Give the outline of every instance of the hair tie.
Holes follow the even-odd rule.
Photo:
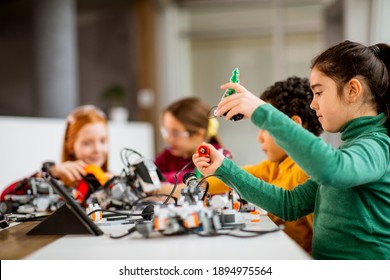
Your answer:
[[[75,119],[73,115],[68,115],[67,118],[66,117],[68,123],[71,124],[75,123],[76,120]]]
[[[218,118],[209,118],[208,123],[208,129],[207,134],[209,139],[217,135],[219,127],[219,123],[217,119]]]

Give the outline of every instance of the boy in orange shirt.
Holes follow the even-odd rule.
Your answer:
[[[271,104],[276,108],[284,113],[296,122],[317,136],[321,134],[323,130],[316,116],[315,111],[310,108],[310,104],[313,97],[310,87],[308,79],[295,77],[290,77],[286,80],[277,82],[261,94],[260,98]],[[309,177],[275,142],[271,135],[266,131],[260,130],[257,139],[268,159],[261,162],[258,164],[245,166],[242,168],[249,173],[267,182],[282,188],[290,190],[296,186],[306,181]],[[295,221],[286,222],[271,214],[267,215],[278,225],[284,224],[284,231],[304,249],[311,254],[312,228],[313,214],[301,218]],[[210,187],[210,192],[215,193],[227,192],[228,188],[223,182],[213,177],[208,180]]]

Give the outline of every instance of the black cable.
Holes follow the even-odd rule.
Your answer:
[[[144,158],[143,155],[136,151],[132,149],[126,148],[122,148],[120,155],[122,163],[130,170],[132,164],[131,164],[129,160],[129,156],[133,153],[138,155],[139,157],[143,159]],[[175,185],[173,190],[169,195],[163,194],[159,195],[160,196],[167,196],[167,198],[163,203],[163,204],[167,204],[170,199],[173,199],[175,201],[175,205],[177,205],[177,198],[173,196],[173,194],[177,184],[177,174],[178,174],[188,166],[188,164],[184,166],[182,170],[181,170],[176,174],[175,175]],[[137,200],[133,205],[137,204],[138,202]],[[128,175],[125,171],[126,170],[123,170],[127,176]],[[153,195],[151,195],[144,198],[150,197]],[[145,199],[143,198],[138,199],[140,200]],[[125,152],[127,154],[124,156]],[[191,163],[192,163],[192,161],[188,162]],[[153,196],[157,196],[158,195],[155,195]],[[127,153],[131,152],[130,153],[130,154]]]
[[[134,226],[128,230],[127,233],[118,236],[110,235],[110,238],[115,239],[119,239],[127,236],[131,234],[136,231],[136,227]]]
[[[97,189],[99,190],[104,189],[111,185],[115,180],[121,178],[118,176],[113,176],[113,177],[106,181],[102,186]]]
[[[126,150],[122,149],[120,153],[120,157],[123,165],[127,167],[128,168],[130,168],[129,161],[128,162],[128,157],[125,158],[124,155],[124,151]]]
[[[131,166],[129,159],[130,155],[133,154],[137,154],[140,158],[144,158],[143,155],[136,151],[132,149],[128,148],[122,148],[121,152],[120,153],[120,157],[123,164],[128,168],[132,167]],[[124,155],[126,152],[126,157],[124,157]]]
[[[203,234],[195,230],[190,232],[192,232],[201,237],[209,237],[224,236],[228,236],[240,238],[248,238],[257,237],[266,234],[276,232],[280,230],[280,228],[276,228],[278,229],[275,229],[267,231],[256,231],[241,229],[239,230],[243,232],[254,233],[253,235],[241,235],[233,234],[230,232],[225,233],[223,232],[216,232],[207,234]]]
[[[42,215],[40,216],[24,217],[15,217],[15,218],[13,217],[9,219],[10,221],[15,222],[21,222],[36,221],[40,221],[48,217],[50,215]]]
[[[117,211],[112,210],[100,209],[96,209],[88,213],[88,216],[92,215],[93,213],[100,212],[106,212],[116,214],[119,216],[129,216],[127,217],[139,216],[152,215],[153,213],[154,212],[140,213],[125,213]]]
[[[268,233],[280,231],[281,229],[282,228],[278,227],[275,229],[267,231],[261,230],[258,231],[254,230],[248,230],[244,228],[240,229],[240,231],[245,232],[251,233],[255,233],[259,235],[265,234]]]
[[[205,234],[200,233],[200,232],[195,231],[191,232],[201,237],[215,237],[223,235],[217,232]]]
[[[163,231],[159,231],[160,235],[167,236],[182,235],[188,233],[196,234],[200,237],[208,237],[227,236],[239,238],[248,238],[257,237],[266,234],[276,232],[282,229],[278,228],[272,230],[264,231],[249,230],[242,228],[243,224],[232,225],[233,227],[229,229],[229,232],[224,232],[218,231],[207,233],[202,233],[197,230],[199,229],[189,229],[184,226],[184,221],[179,218],[181,217],[176,217],[175,221],[176,220],[181,230],[181,231],[170,233],[164,233]],[[130,228],[127,233],[119,236],[110,236],[111,238],[116,239],[122,238],[131,234],[137,230],[135,225],[134,227]],[[88,214],[89,215],[95,212],[100,211],[118,213],[121,215],[127,215],[127,214],[115,211],[107,210],[101,210],[97,209],[99,210],[95,210]],[[233,232],[238,229],[242,232],[249,233],[254,233],[250,235],[233,234]],[[142,214],[133,214],[138,216],[148,214],[144,213]]]
[[[192,160],[189,162],[176,173],[175,173],[174,177],[175,181],[174,186],[172,189],[171,193],[169,194],[167,198],[163,203],[165,206],[169,200],[170,200],[173,195],[173,194],[175,191],[178,183],[178,179],[177,176],[186,168],[191,164],[193,164]]]
[[[240,230],[240,231],[250,233],[255,233],[255,235],[247,236],[238,236],[240,235],[236,236],[232,235],[232,236],[237,237],[241,237],[245,238],[248,237],[253,237],[262,235],[275,232],[282,230],[278,227],[276,229],[265,231],[246,230],[245,228],[241,229]]]
[[[134,207],[142,201],[149,198],[158,197],[167,197],[170,195],[166,194],[152,194],[147,196],[137,199],[139,200],[134,201],[132,205],[131,203],[131,207]],[[174,202],[175,206],[177,206],[178,198],[174,196],[171,196],[171,199],[173,199],[175,203]]]

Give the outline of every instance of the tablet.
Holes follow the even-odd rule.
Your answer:
[[[50,235],[79,234],[85,234],[102,235],[103,231],[88,217],[84,209],[79,204],[66,190],[63,184],[59,181],[47,174],[45,179],[46,179],[56,193],[58,193],[65,202],[66,203],[26,234],[31,235]]]

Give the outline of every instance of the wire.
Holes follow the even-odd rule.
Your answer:
[[[13,222],[22,222],[35,221],[39,221],[44,219],[48,217],[50,215],[42,215],[40,216],[21,217],[13,217],[11,218],[10,216],[9,220]]]
[[[213,177],[220,178],[226,181],[227,181],[228,185],[236,191],[238,195],[240,200],[243,200],[241,195],[238,189],[230,179],[222,175],[214,174],[213,175],[209,175],[204,177],[200,180],[198,184],[200,185],[201,184],[208,178]],[[202,198],[203,201],[205,197],[209,187],[208,184],[204,195]],[[241,209],[241,204],[240,202],[240,206],[238,210],[239,212]]]
[[[169,194],[167,198],[163,203],[165,206],[169,200],[170,200],[173,195],[174,191],[175,192],[178,182],[178,178],[176,177],[191,164],[193,164],[192,160],[189,162],[177,172],[174,176],[175,181],[174,186],[172,189],[171,193]]]
[[[251,230],[247,230],[244,228],[240,229],[241,232],[254,233],[256,234],[252,236],[248,236],[249,237],[253,237],[262,235],[275,232],[282,230],[278,227],[276,229],[264,231],[264,230],[257,231]],[[239,237],[245,237],[243,238],[248,237],[246,236],[236,236],[232,235],[230,236]]]
[[[122,148],[120,153],[120,157],[123,164],[128,168],[132,167],[131,166],[129,159],[132,154],[137,154],[140,158],[144,158],[143,155],[136,151],[132,149],[128,148]]]
[[[144,158],[143,155],[136,151],[132,149],[126,148],[122,148],[120,155],[122,163],[130,170],[130,169],[132,165],[130,162],[129,158],[132,154],[136,154],[137,155],[142,159]],[[175,205],[177,205],[177,198],[175,197],[173,197],[174,190],[168,195],[164,194],[158,195],[153,195],[147,196],[144,198],[140,198],[140,199],[133,203],[133,206],[138,203],[138,201],[149,197],[156,196],[167,196],[167,198],[163,203],[163,204],[167,204],[170,199],[173,199],[175,201]],[[189,165],[187,164],[182,170],[177,173],[183,172],[182,171],[183,169]],[[125,170],[121,171],[124,172],[126,176],[127,175]],[[175,173],[175,178],[176,182],[177,182],[176,174]],[[176,184],[178,183],[175,183],[175,188],[176,186]],[[191,162],[188,163],[192,163],[192,160]]]
[[[138,204],[143,200],[150,198],[157,197],[167,197],[170,195],[166,194],[153,194],[151,195],[150,195],[140,198],[134,202],[133,203],[131,206],[131,207],[135,207]],[[169,197],[174,200],[175,204],[175,206],[177,206],[178,200],[178,198],[174,196]]]
[[[100,212],[104,212],[116,214],[119,216],[126,216],[130,217],[135,216],[139,216],[152,215],[153,213],[154,212],[140,213],[125,213],[117,211],[111,210],[100,209],[96,209],[88,213],[88,216],[92,215],[93,213]]]
[[[255,233],[259,235],[280,231],[281,229],[282,228],[278,227],[275,229],[267,231],[261,230],[258,231],[254,230],[248,230],[244,228],[241,228],[240,231],[250,233]]]
[[[120,178],[119,176],[114,176],[108,180],[101,186],[96,190],[104,189],[111,185],[114,181]]]
[[[110,238],[115,239],[119,239],[127,236],[131,234],[136,231],[136,227],[134,226],[128,230],[125,234],[116,236],[112,235],[110,235]]]
[[[278,229],[275,229],[267,231],[254,231],[250,230],[240,229],[241,232],[253,233],[255,234],[249,235],[244,235],[234,234],[230,233],[232,232],[236,229],[234,229],[230,232],[216,232],[207,234],[203,234],[194,230],[190,232],[194,233],[201,237],[210,237],[223,236],[227,236],[241,238],[247,238],[258,237],[258,236],[266,234],[275,232],[280,231],[280,228],[276,228]]]

